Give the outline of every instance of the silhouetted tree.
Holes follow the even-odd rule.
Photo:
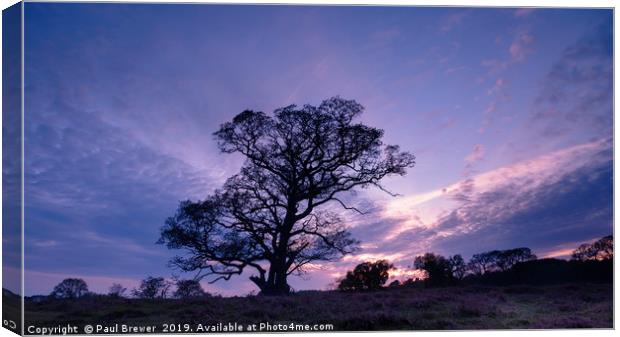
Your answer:
[[[494,264],[494,260],[493,256],[486,253],[481,253],[477,254],[474,254],[468,263],[468,269],[472,274],[477,275],[481,275],[491,270]]]
[[[529,248],[523,247],[505,250],[495,250],[473,255],[473,256],[468,265],[469,270],[475,275],[479,275],[494,271],[505,271],[509,269],[517,263],[536,259],[536,255],[533,254]]]
[[[160,243],[165,243],[169,249],[184,249],[187,254],[173,259],[170,263],[183,271],[200,271],[199,277],[211,277],[211,282],[226,280],[250,267],[258,273],[249,277],[260,289],[262,294],[285,294],[291,291],[286,279],[292,273],[304,273],[304,266],[314,261],[334,261],[355,250],[358,242],[352,238],[338,216],[322,207],[330,202],[361,213],[357,208],[347,205],[342,197],[358,188],[373,186],[385,191],[380,182],[385,176],[406,174],[406,169],[414,165],[414,155],[399,151],[398,146],[384,144],[382,130],[356,122],[364,108],[357,102],[336,97],[323,101],[318,107],[307,105],[299,108],[293,105],[275,110],[273,117],[261,112],[246,110],[221,126],[215,134],[220,150],[225,153],[240,153],[246,160],[239,173],[229,178],[222,189],[202,201],[186,201],[181,203],[175,215],[169,218],[161,231]]]
[[[73,299],[83,297],[89,294],[87,285],[85,281],[81,279],[75,278],[67,278],[55,286],[50,296],[54,298],[65,299]]]
[[[345,277],[340,282],[337,289],[344,291],[368,291],[380,289],[389,278],[389,270],[395,267],[386,260],[380,260],[375,262],[365,262],[357,265],[353,271],[348,271]]]
[[[120,284],[116,283],[115,283],[109,288],[108,295],[108,296],[118,298],[124,297],[124,295],[127,289]]]
[[[613,236],[609,235],[602,238],[593,243],[589,244],[588,243],[580,245],[572,254],[572,259],[581,261],[594,260],[605,260],[613,258]]]
[[[537,258],[536,255],[532,254],[531,250],[525,247],[521,247],[512,249],[500,251],[494,251],[492,256],[495,260],[495,264],[500,271],[505,271],[513,267],[516,263],[534,260]]]
[[[450,270],[453,278],[457,280],[462,280],[467,272],[467,266],[463,258],[460,254],[458,254],[448,258],[448,262],[450,266]]]
[[[162,277],[154,277],[150,276],[143,280],[142,279],[140,286],[136,289],[132,290],[133,295],[138,298],[149,299],[162,298],[166,298],[171,284],[166,280]]]
[[[175,283],[177,288],[173,295],[176,298],[182,298],[180,299],[203,297],[207,296],[207,293],[203,289],[198,280],[188,279],[190,280],[179,280]]]
[[[440,286],[448,284],[452,281],[452,271],[450,262],[444,257],[440,255],[431,253],[426,253],[425,255],[416,257],[414,261],[414,268],[425,271],[427,274],[427,284],[433,286]]]

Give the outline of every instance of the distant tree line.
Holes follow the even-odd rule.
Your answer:
[[[69,278],[65,279],[55,286],[53,290],[48,297],[52,299],[74,299],[98,296],[106,296],[112,298],[124,298],[131,297],[143,299],[160,299],[169,298],[180,299],[201,298],[211,296],[205,291],[204,291],[198,280],[190,279],[175,279],[171,281],[161,277],[155,277],[149,276],[143,279],[138,287],[133,289],[128,293],[127,288],[117,283],[113,284],[106,295],[96,294],[88,290],[87,284],[84,280],[77,278]],[[174,287],[174,291],[170,291]]]
[[[594,242],[583,244],[573,251],[570,261],[551,258],[538,260],[529,248],[523,247],[504,250],[494,250],[476,254],[467,262],[459,254],[446,257],[433,253],[428,253],[415,257],[413,264],[414,269],[422,271],[427,276],[422,279],[409,279],[403,282],[396,280],[390,283],[390,287],[423,285],[428,286],[444,286],[475,283],[492,284],[532,283],[543,284],[578,281],[601,282],[611,282],[613,277],[613,236],[609,235]],[[127,288],[117,283],[113,284],[106,295],[95,294],[89,291],[88,286],[84,280],[77,278],[68,278],[57,284],[47,298],[56,299],[75,299],[96,296],[104,296],[115,298],[163,299],[167,298],[184,299],[207,297],[211,295],[204,291],[197,279],[178,279],[168,280],[162,277],[148,276],[128,294]],[[394,265],[386,260],[379,260],[374,262],[365,262],[358,265],[338,281],[337,289],[343,291],[370,291],[383,288],[389,277],[389,272],[395,269]]]
[[[593,243],[582,244],[573,253],[570,261],[555,259],[538,259],[527,246],[505,250],[494,250],[476,254],[467,262],[459,254],[447,257],[433,253],[428,253],[416,257],[413,262],[414,269],[422,271],[426,276],[422,279],[409,279],[402,283],[397,280],[390,283],[390,287],[405,286],[412,286],[416,284],[422,284],[426,286],[443,286],[472,283],[502,284],[521,283],[536,283],[540,284],[579,281],[603,282],[612,281],[613,237],[609,235]],[[350,271],[339,281],[337,289],[344,291],[363,291],[382,289],[389,278],[389,271],[395,267],[385,259],[374,262],[363,262]]]
[[[495,272],[504,272],[512,268],[516,264],[537,259],[536,255],[531,252],[531,249],[524,247],[505,250],[495,250],[476,254],[466,263],[462,256],[458,254],[447,258],[437,254],[429,253],[416,257],[414,261],[414,268],[425,272],[427,276],[425,283],[431,286],[443,286],[457,283],[469,276],[478,276]]]
[[[595,260],[599,261],[611,259],[613,258],[613,236],[609,235],[602,238],[593,243],[586,243],[579,246],[572,254],[572,259],[582,261]]]

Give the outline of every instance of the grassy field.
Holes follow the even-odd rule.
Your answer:
[[[589,328],[613,328],[613,290],[611,284],[568,284],[553,286],[473,286],[427,289],[420,288],[414,289],[400,288],[368,293],[343,293],[331,291],[302,292],[286,297],[262,297],[258,296],[225,298],[217,297],[192,300],[150,300],[95,298],[75,300],[60,300],[37,303],[26,303],[26,325],[49,326],[68,323],[77,325],[122,323],[136,325],[144,324],[159,325],[166,323],[213,324],[234,322],[245,325],[255,323],[333,324],[335,330],[399,330],[518,329]]]

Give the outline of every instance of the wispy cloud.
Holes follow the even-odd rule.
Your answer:
[[[86,244],[92,245],[97,249],[110,250],[112,249],[121,251],[124,254],[129,254],[152,255],[159,256],[163,259],[167,258],[167,254],[162,254],[162,251],[154,249],[153,244],[146,246],[140,245],[131,239],[120,237],[115,237],[105,236],[92,231],[85,231],[87,232],[77,233],[75,237],[80,239]]]
[[[516,62],[523,61],[527,55],[531,54],[534,50],[535,39],[530,33],[524,32],[517,35],[511,44],[509,48],[509,52],[511,57],[511,62]]]
[[[612,31],[610,25],[601,25],[591,31],[576,42],[566,48],[547,74],[535,103],[530,120],[531,126],[545,134],[547,138],[563,138],[570,137],[577,129],[582,136],[590,136],[611,135],[613,112],[613,89]]]
[[[471,164],[481,160],[484,158],[484,149],[483,145],[479,144],[476,144],[470,154],[466,156],[464,160],[468,163]]]
[[[537,256],[540,258],[562,258],[566,259],[570,258],[573,252],[576,248],[582,244],[587,243],[591,243],[601,238],[599,237],[596,237],[588,239],[584,239],[577,241],[572,241],[559,244],[539,251]]]
[[[439,30],[442,32],[447,32],[451,31],[456,27],[462,23],[464,19],[468,17],[472,14],[472,10],[463,10],[455,12],[446,15],[442,18],[440,22],[440,26]]]
[[[395,200],[387,203],[381,216],[389,229],[380,244],[375,245],[373,256],[378,257],[383,251],[387,256],[396,252],[407,252],[399,257],[413,256],[427,248],[444,251],[449,254],[459,253],[470,254],[484,249],[483,241],[490,246],[504,244],[514,238],[531,236],[530,230],[536,228],[537,235],[551,241],[562,242],[569,233],[555,238],[555,232],[574,232],[573,237],[582,231],[588,229],[604,235],[602,229],[610,225],[608,216],[611,211],[611,190],[610,169],[611,153],[609,140],[583,144],[486,172],[436,190]],[[436,217],[434,221],[421,221],[416,210],[417,206],[434,203],[444,205],[435,211]],[[592,198],[581,209],[572,203],[579,202],[573,195],[579,189],[584,197]],[[462,244],[472,235],[478,235],[481,246]],[[538,247],[539,239],[524,243]],[[455,242],[459,242],[459,246],[449,248]],[[410,241],[412,237],[417,237],[417,241]],[[567,208],[574,211],[565,213]],[[464,251],[458,251],[460,245]],[[596,222],[608,218],[601,223]]]

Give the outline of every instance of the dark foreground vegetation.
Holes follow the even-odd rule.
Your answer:
[[[18,333],[21,326],[21,314],[22,310],[21,304],[22,304],[20,296],[8,290],[3,288],[2,291],[2,312],[3,326],[11,331]]]
[[[168,323],[213,324],[235,322],[242,324],[262,323],[333,324],[335,330],[371,330],[516,329],[587,328],[613,328],[613,297],[612,284],[574,283],[542,286],[526,285],[498,286],[476,285],[434,288],[410,287],[388,288],[372,292],[309,291],[286,296],[259,296],[224,298],[220,297],[207,297],[183,300],[175,299],[133,299],[106,297],[89,297],[74,299],[52,299],[40,302],[26,302],[26,325],[91,324],[95,322],[103,324],[155,324]]]

